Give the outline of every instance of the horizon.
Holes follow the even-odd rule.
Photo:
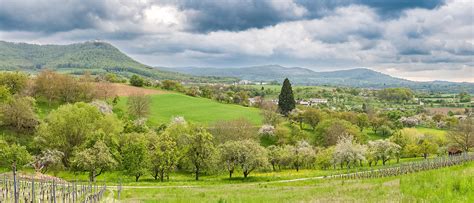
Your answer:
[[[300,67],[319,72],[365,68],[399,78],[415,81],[431,81],[474,82],[474,6],[469,0],[400,1],[354,0],[331,2],[310,2],[297,0],[240,2],[231,0],[227,1],[183,1],[129,2],[111,1],[107,3],[101,2],[73,1],[63,4],[55,4],[56,0],[25,2],[0,0],[3,6],[0,10],[0,40],[12,42],[21,42],[33,44],[56,44],[60,45],[98,40],[111,44],[138,62],[155,67],[210,67],[215,68],[246,67],[275,64],[285,67]]]

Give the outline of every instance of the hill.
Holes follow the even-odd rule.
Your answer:
[[[159,70],[140,63],[134,60],[109,43],[96,41],[92,42],[77,43],[68,45],[41,45],[22,43],[15,43],[0,41],[0,70],[17,71],[24,71],[34,73],[46,68],[52,70],[74,74],[83,74],[86,70],[94,74],[109,72],[116,73],[125,77],[129,77],[135,74],[154,79],[172,79],[176,80],[200,82],[217,81],[231,81],[236,79],[227,78],[205,77],[197,77],[181,73]]]
[[[185,120],[195,122],[207,124],[222,120],[230,120],[242,118],[246,118],[255,124],[261,124],[262,119],[257,108],[238,106],[240,105],[226,104],[220,103],[209,99],[193,97],[185,95],[172,93],[170,94],[162,94],[150,95],[151,99],[151,105],[149,120],[152,124],[168,123],[174,116],[181,116],[185,118]],[[126,97],[122,97],[117,107],[126,110]]]
[[[426,82],[419,82],[398,78],[365,68],[357,68],[353,69],[323,72],[318,72],[303,68],[297,67],[291,67],[289,68],[277,65],[260,66],[236,68],[199,68],[195,67],[173,68],[163,68],[163,70],[174,71],[188,74],[204,76],[236,77],[243,80],[260,81],[277,81],[281,82],[284,78],[288,77],[293,83],[303,85],[318,85],[341,86],[372,88],[401,87],[409,87],[418,90],[431,91],[454,92],[468,91],[474,94],[474,83],[460,83],[440,81]]]

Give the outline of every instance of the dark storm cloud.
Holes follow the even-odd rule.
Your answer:
[[[132,19],[146,8],[156,4],[164,4],[176,6],[183,11],[193,11],[193,15],[189,16],[190,29],[195,32],[205,32],[223,30],[238,31],[275,25],[282,22],[297,20],[320,18],[324,16],[329,12],[341,6],[358,5],[365,5],[377,9],[382,16],[398,16],[404,9],[415,8],[424,8],[431,9],[442,4],[442,0],[424,0],[420,1],[412,0],[324,0],[320,1],[310,0],[281,1],[277,0],[194,0],[172,1],[163,0],[144,3],[136,3],[131,11],[123,13],[115,8],[125,4],[131,4],[131,1],[85,0],[31,0],[27,1],[9,0],[0,0],[0,30],[53,32],[92,28],[97,27],[97,21],[112,21],[125,18]]]
[[[0,30],[19,31],[32,31],[51,32],[66,31],[76,29],[84,29],[94,27],[94,23],[98,19],[110,17],[107,11],[107,7],[106,1],[85,0],[81,1],[47,0],[31,0],[27,1],[7,0],[0,0]]]
[[[253,28],[260,28],[275,25],[281,22],[296,20],[306,20],[319,18],[323,17],[335,9],[343,6],[358,5],[367,6],[376,9],[381,16],[387,18],[398,17],[404,9],[419,8],[432,9],[443,4],[444,0],[348,0],[295,0],[293,5],[306,11],[300,15],[296,15],[296,13],[291,13],[291,7],[284,11],[277,9],[282,8],[277,5],[280,1],[276,0],[272,1],[259,0],[255,1],[229,0],[187,0],[179,3],[181,9],[191,9],[200,12],[192,20],[195,31],[206,32],[220,30],[238,31]]]

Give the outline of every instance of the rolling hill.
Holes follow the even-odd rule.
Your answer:
[[[412,81],[395,77],[365,68],[357,68],[353,69],[323,72],[318,72],[303,68],[297,67],[291,67],[289,68],[277,65],[267,65],[263,66],[259,66],[236,68],[200,68],[194,67],[172,68],[162,68],[162,70],[175,71],[188,74],[204,76],[236,77],[243,80],[247,80],[259,82],[262,81],[276,81],[280,82],[285,78],[289,78],[293,83],[303,85],[316,85],[345,86],[371,88],[402,87],[409,87],[418,90],[432,91],[455,92],[468,91],[474,94],[474,83],[459,83],[442,81],[422,82]]]
[[[134,60],[109,43],[96,41],[90,42],[78,43],[67,45],[41,45],[22,43],[15,43],[0,41],[0,70],[17,71],[24,71],[34,73],[46,68],[57,71],[74,74],[81,74],[88,71],[94,74],[109,72],[113,72],[125,77],[129,77],[134,74],[154,79],[172,79],[176,80],[200,82],[213,81],[231,81],[236,79],[227,78],[207,77],[197,77],[181,73],[159,70],[140,63]]]

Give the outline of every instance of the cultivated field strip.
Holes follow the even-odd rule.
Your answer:
[[[367,170],[358,172],[339,174],[337,175],[327,176],[327,178],[353,179],[374,178],[380,178],[385,177],[402,175],[406,174],[435,169],[463,164],[474,160],[474,154],[462,153],[464,154],[453,156],[444,156],[432,159],[429,159],[422,161],[402,164],[398,166],[391,167],[372,170]]]

